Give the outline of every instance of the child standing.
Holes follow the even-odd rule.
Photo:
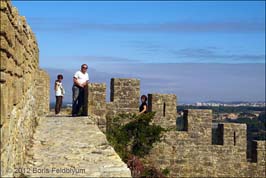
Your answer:
[[[54,87],[56,98],[55,113],[57,115],[58,115],[60,111],[62,105],[63,99],[63,97],[65,93],[65,91],[62,84],[63,76],[64,75],[60,74],[57,77],[57,81],[56,79]]]

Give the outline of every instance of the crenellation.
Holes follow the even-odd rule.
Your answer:
[[[187,125],[188,134],[189,134],[191,138],[195,140],[195,144],[211,144],[211,137],[212,129],[211,131],[212,125],[212,112],[213,111],[209,110],[190,109],[184,111],[184,115],[187,119],[188,127]]]
[[[223,176],[226,177],[238,176],[243,177],[253,175],[261,176],[265,170],[265,159],[260,158],[265,156],[265,149],[262,145],[266,143],[265,141],[257,142],[254,151],[256,158],[262,160],[255,163],[248,162],[247,157],[247,143],[246,130],[247,128],[245,124],[229,123],[219,123],[217,129],[216,142],[212,144],[212,110],[202,109],[194,109],[184,110],[183,114],[184,124],[184,129],[181,131],[176,131],[170,128],[176,128],[177,110],[176,96],[169,94],[148,94],[148,111],[156,111],[154,123],[169,129],[167,132],[162,135],[162,141],[154,144],[152,149],[148,155],[142,158],[145,163],[161,169],[161,170],[166,168],[170,170],[170,176],[177,177],[182,176],[219,177]],[[129,93],[133,91],[134,87],[128,88],[133,83],[125,84],[128,80],[111,79],[111,102],[106,103],[107,116],[106,127],[112,124],[111,117],[122,112],[132,112],[132,107],[136,109],[136,105],[132,106],[125,101],[130,101],[130,97]],[[140,90],[138,85],[134,90]]]
[[[246,124],[228,123],[222,123],[224,124],[220,124],[217,126],[221,128],[223,133],[223,137],[222,139],[223,145],[232,145],[236,146],[241,147],[244,149],[246,149]]]
[[[152,111],[156,112],[154,119],[154,123],[160,125],[165,128],[175,128],[176,126],[177,113],[176,108],[176,102],[177,100],[176,95],[172,94],[148,94],[148,111]]]
[[[140,93],[140,80],[136,79],[127,79],[117,78],[113,78],[111,79],[110,92],[110,100],[113,104],[113,106],[117,112],[117,113],[124,112],[131,112],[136,113],[138,112]]]

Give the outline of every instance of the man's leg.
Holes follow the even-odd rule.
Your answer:
[[[77,114],[78,114],[80,109],[83,105],[84,101],[84,88],[80,88],[79,91],[78,101],[77,110]]]
[[[77,111],[78,100],[79,94],[79,88],[75,86],[73,86],[72,89],[73,96],[72,94],[73,98],[72,96],[72,116],[74,116],[78,114]]]

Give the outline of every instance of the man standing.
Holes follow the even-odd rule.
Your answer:
[[[74,116],[74,117],[78,115],[80,109],[84,104],[84,92],[85,94],[84,88],[88,85],[89,81],[89,76],[87,72],[87,70],[88,66],[86,64],[82,64],[81,66],[81,70],[76,72],[74,75],[73,80],[73,85],[72,90],[73,94],[72,109],[72,116]]]

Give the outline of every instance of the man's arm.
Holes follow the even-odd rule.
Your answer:
[[[77,80],[77,78],[73,77],[73,81],[75,85],[82,87],[83,87],[83,84],[80,84]]]
[[[88,85],[89,84],[89,80],[88,80],[82,84],[83,86],[84,87]]]
[[[89,84],[89,76],[87,74],[87,78],[86,82],[83,83],[83,85],[84,87]]]

